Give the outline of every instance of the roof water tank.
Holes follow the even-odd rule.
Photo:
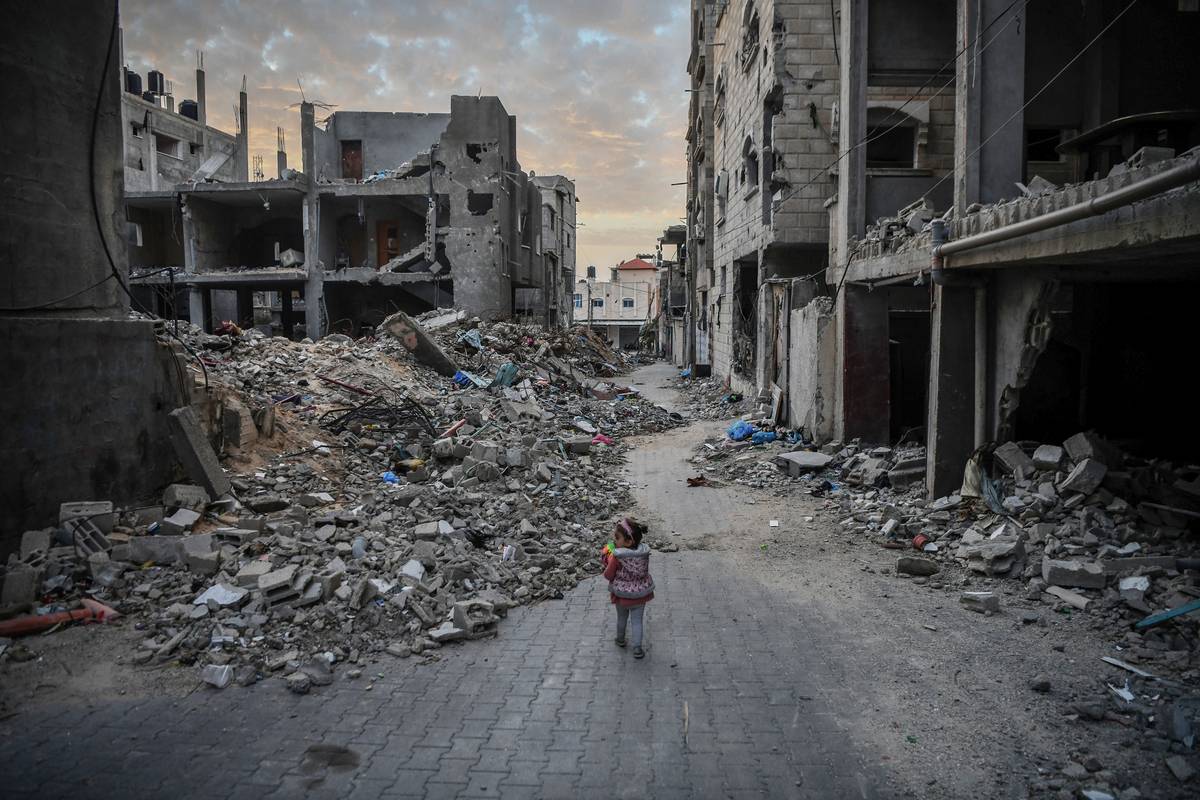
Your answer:
[[[150,70],[147,75],[148,81],[148,90],[157,94],[165,94],[165,79],[162,72],[155,70]]]
[[[140,96],[142,93],[142,79],[139,73],[127,70],[125,74],[126,90],[129,93]]]
[[[142,99],[157,106],[158,102],[158,95],[151,91],[147,91],[142,93]]]
[[[198,120],[198,105],[195,100],[185,99],[179,103],[178,111],[180,115],[187,117],[193,120]]]

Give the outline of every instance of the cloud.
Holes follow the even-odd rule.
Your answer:
[[[688,5],[680,0],[612,3],[589,0],[472,0],[448,2],[361,0],[351,3],[303,3],[263,0],[250,4],[180,0],[126,0],[121,7],[126,64],[141,73],[157,68],[175,82],[176,101],[194,95],[195,51],[204,50],[209,124],[231,131],[243,74],[248,82],[251,151],[274,165],[275,126],[284,127],[291,163],[299,165],[299,96],[351,110],[448,111],[450,94],[496,94],[518,121],[518,156],[523,168],[542,174],[562,173],[575,180],[580,197],[579,264],[611,265],[652,248],[663,228],[683,217],[684,187],[669,185],[685,178],[684,132],[687,110]]]

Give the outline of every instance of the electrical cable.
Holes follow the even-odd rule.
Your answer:
[[[134,296],[126,283],[122,278],[107,242],[97,200],[95,160],[95,154],[100,114],[114,46],[119,30],[119,8],[114,6],[113,20],[93,113],[89,140],[88,163],[89,197],[97,233],[110,268],[111,275],[129,299],[132,305],[136,305],[142,313],[154,318],[160,319]],[[196,361],[200,365],[204,378],[206,390],[209,385],[207,369],[199,355],[181,338],[164,325],[163,331],[178,341],[181,345]]]
[[[1031,0],[1013,0],[1010,4],[980,30],[977,38],[962,47],[946,62],[931,74],[924,84],[909,96],[903,103],[892,109],[876,127],[877,131],[885,125],[911,103],[919,98],[947,68],[953,66],[962,55],[966,52],[1003,17],[1020,2],[1023,10]],[[794,195],[812,185],[853,152],[885,136],[906,123],[903,116],[897,122],[873,135],[866,136],[831,162],[813,174],[808,181],[786,191],[778,202],[781,204]],[[1004,26],[975,53],[975,59],[990,46],[1018,17],[1014,14]],[[734,229],[732,233],[727,229],[723,235],[727,236],[740,234],[756,222],[754,216]],[[955,81],[956,76],[952,75],[928,100],[936,98]]]

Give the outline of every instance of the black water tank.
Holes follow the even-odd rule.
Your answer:
[[[165,94],[165,81],[163,73],[156,70],[150,70],[147,75],[148,81],[148,90],[157,94]]]
[[[179,102],[178,111],[181,115],[198,121],[198,103],[194,100],[186,99]]]
[[[126,86],[126,92],[140,96],[142,93],[142,80],[140,74],[127,70],[125,74]]]
[[[147,91],[142,94],[142,99],[155,105],[158,105],[158,96],[152,91]]]

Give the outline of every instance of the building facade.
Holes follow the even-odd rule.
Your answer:
[[[642,328],[650,318],[657,291],[658,267],[642,258],[634,258],[610,268],[607,275],[596,275],[594,267],[589,267],[587,276],[576,283],[573,299],[575,322],[584,322],[607,337],[613,345],[623,349],[636,347]]]
[[[1191,3],[1142,3],[1134,15],[1124,3],[1046,4],[982,0],[793,2],[695,0],[692,5],[687,264],[692,358],[738,389],[781,395],[784,420],[820,442],[854,439],[887,445],[908,437],[928,446],[927,489],[935,496],[957,489],[967,457],[981,444],[1018,438],[1058,441],[1092,427],[1139,453],[1195,451],[1195,435],[1171,439],[1166,430],[1184,418],[1181,406],[1140,386],[1175,386],[1162,342],[1182,340],[1183,309],[1197,294],[1200,118],[1189,90],[1200,75],[1200,14]]]
[[[223,134],[164,106],[155,106],[126,89],[126,135],[127,204],[138,245],[131,259],[143,292],[153,294],[162,314],[184,316],[209,330],[228,320],[244,326],[264,325],[285,335],[318,337],[332,331],[360,336],[397,309],[412,313],[452,306],[487,319],[511,318],[516,313],[543,324],[561,325],[567,300],[564,260],[574,268],[574,184],[558,175],[534,179],[521,170],[516,151],[516,121],[496,97],[452,96],[450,113],[336,112],[318,124],[313,104],[301,103],[302,170],[287,169],[281,134],[276,178],[247,181],[245,143],[246,97],[243,91],[238,134]],[[177,158],[161,153],[190,137],[204,146],[176,148]]]

